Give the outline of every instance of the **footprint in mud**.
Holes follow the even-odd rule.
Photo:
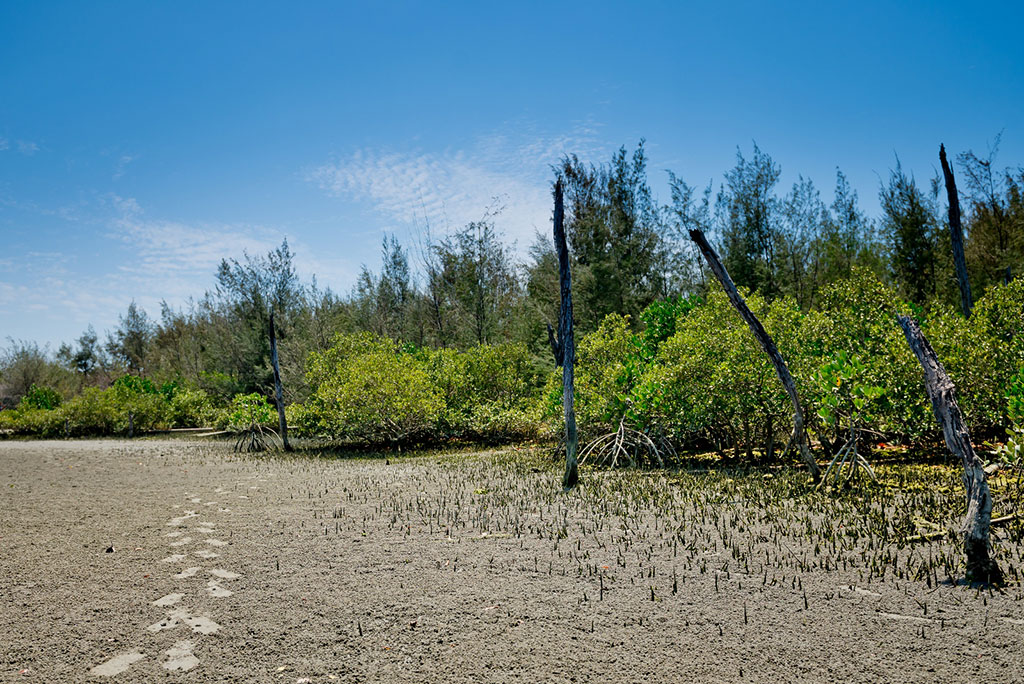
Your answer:
[[[214,576],[223,579],[236,579],[242,576],[241,574],[231,571],[218,568],[209,570],[209,573]]]
[[[182,607],[176,607],[185,597],[185,593],[173,592],[151,601],[153,606],[170,610],[163,619],[144,628],[147,632],[157,633],[184,625],[195,633],[205,635],[214,634],[220,630],[220,625],[208,617],[192,614]],[[194,652],[196,646],[191,640],[180,640],[163,653],[167,657],[161,664],[165,670],[185,672],[197,667],[200,662]],[[143,651],[135,650],[116,655],[91,669],[89,674],[99,677],[113,677],[126,671],[135,663],[146,657]],[[214,598],[228,598],[234,593],[222,585],[221,581],[237,579],[241,574],[220,568],[207,570],[213,579],[208,580],[204,588],[205,593]],[[197,520],[201,514],[194,510],[184,510],[181,515],[173,517],[167,522],[166,526],[179,528],[189,522],[196,532],[206,535],[216,534],[215,523]],[[170,547],[178,548],[193,543],[194,539],[177,529],[164,533]],[[172,575],[176,579],[186,579],[195,576],[203,569],[199,566],[192,566]],[[209,560],[218,558],[219,554],[207,548],[194,552],[195,556]],[[187,558],[184,553],[175,553],[161,560],[170,564],[180,563]],[[189,494],[188,498],[192,504],[201,504],[209,508],[217,506],[217,501],[202,502],[202,498]],[[205,538],[204,543],[211,547],[224,547],[230,543],[216,538]],[[230,508],[220,507],[219,512],[230,512]],[[217,493],[225,493],[224,488],[218,488]]]
[[[136,651],[132,651],[126,653],[120,654],[101,664],[94,667],[90,670],[90,674],[94,676],[112,677],[126,671],[131,665],[145,657],[143,653]]]
[[[175,517],[168,521],[167,526],[177,527],[183,525],[188,520],[199,516],[199,513],[187,509],[182,516]]]
[[[152,605],[160,607],[168,607],[174,605],[182,599],[184,595],[180,593],[170,593],[153,602]]]
[[[210,580],[206,586],[206,592],[211,596],[215,598],[223,598],[231,596],[233,592],[223,587],[215,580]]]
[[[215,633],[220,629],[220,625],[209,618],[204,616],[198,616],[192,615],[183,608],[179,608],[168,613],[166,618],[151,625],[146,628],[147,631],[155,633],[175,628],[181,624],[185,624],[195,632],[206,635]]]
[[[193,652],[195,647],[192,641],[187,640],[183,640],[175,643],[173,647],[164,653],[169,659],[163,663],[163,667],[168,670],[188,671],[199,664],[199,660],[195,656]]]

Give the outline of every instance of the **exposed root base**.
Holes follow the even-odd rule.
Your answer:
[[[646,461],[649,465],[664,467],[664,456],[675,456],[676,452],[668,441],[660,437],[653,438],[645,433],[628,427],[621,420],[618,429],[600,436],[588,443],[580,452],[579,463],[584,463],[589,457],[597,464],[614,468],[623,465],[634,467],[641,465]]]
[[[272,447],[277,447],[277,434],[273,429],[262,426],[258,424],[253,424],[239,432],[234,447],[235,453],[258,453],[266,451]]]
[[[826,469],[819,484],[819,488],[828,482],[831,474],[834,485],[849,483],[862,469],[873,482],[878,480],[872,467],[858,451],[859,434],[854,429],[849,439],[839,450]]]

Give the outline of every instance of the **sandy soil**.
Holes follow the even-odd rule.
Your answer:
[[[1024,681],[1024,614],[1019,585],[993,595],[963,587],[893,579],[866,583],[862,571],[780,560],[816,557],[794,537],[770,542],[762,526],[719,527],[704,511],[688,510],[663,481],[644,503],[632,504],[614,474],[598,474],[602,484],[566,496],[557,489],[557,471],[530,467],[505,455],[348,460],[237,458],[223,444],[155,441],[0,442],[0,677],[3,681],[416,682]],[[721,502],[733,520],[744,520],[745,502]]]

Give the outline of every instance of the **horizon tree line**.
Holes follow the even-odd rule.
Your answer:
[[[346,297],[297,277],[288,240],[266,254],[221,260],[213,289],[177,309],[163,302],[158,321],[133,301],[104,341],[90,325],[74,343],[64,343],[53,353],[33,342],[9,339],[0,359],[0,405],[11,405],[35,383],[73,394],[90,385],[105,386],[124,373],[193,383],[222,398],[253,391],[274,396],[267,327],[271,310],[275,313],[286,403],[305,397],[304,366],[309,353],[328,348],[335,333],[366,330],[416,346],[463,348],[506,341],[526,344],[540,369],[551,366],[546,329],[559,318],[558,261],[551,238],[539,232],[522,262],[495,226],[493,212],[437,240],[424,231],[415,247],[415,261],[394,235],[383,237],[379,270],[364,265],[351,292]],[[573,279],[576,328],[581,336],[595,329],[608,313],[628,315],[636,326],[639,313],[657,299],[704,294],[709,277],[687,235],[696,228],[708,235],[737,285],[770,300],[790,296],[802,311],[817,307],[822,287],[861,268],[871,270],[917,306],[957,305],[959,294],[954,274],[941,175],[922,187],[898,161],[878,190],[882,215],[873,220],[859,208],[858,195],[838,168],[831,202],[827,203],[812,180],[799,176],[787,193],[779,194],[780,165],[755,144],[749,157],[737,148],[736,162],[718,185],[694,186],[669,172],[670,204],[659,205],[650,188],[643,140],[631,151],[622,146],[607,163],[593,164],[568,154],[552,170],[565,191],[565,224]],[[969,150],[957,156],[968,274],[976,292],[1017,276],[1024,265],[1024,167],[997,169],[995,162],[998,140],[984,158]]]

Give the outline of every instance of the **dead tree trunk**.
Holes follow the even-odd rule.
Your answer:
[[[578,482],[578,464],[577,460],[578,438],[573,402],[575,349],[574,341],[570,267],[564,223],[563,190],[561,180],[557,180],[554,189],[554,210],[553,225],[554,241],[559,263],[560,303],[557,340],[549,324],[548,329],[549,340],[557,366],[561,366],[563,370],[563,401],[565,425],[566,459],[566,467],[562,486],[566,490],[572,489]]]
[[[274,375],[275,391],[275,395],[279,420],[279,429],[283,448],[286,452],[291,450],[287,435],[287,424],[283,400],[283,389],[280,377],[279,365],[277,349],[274,315],[272,310],[270,314],[269,332],[271,360]]]
[[[970,317],[973,303],[965,261],[960,208],[953,172],[947,160],[944,145],[940,144],[940,151],[939,155],[945,181],[948,203],[949,226],[950,230],[953,256],[955,269],[961,295],[962,312],[966,319]]]
[[[908,344],[917,357],[923,369],[926,388],[935,416],[942,428],[946,444],[953,455],[959,457],[964,468],[963,479],[966,492],[967,512],[961,529],[967,565],[967,578],[976,581],[995,584],[1002,582],[1002,573],[997,563],[989,556],[992,501],[983,463],[974,450],[955,397],[955,387],[931,346],[915,322],[907,316],[898,316],[898,321],[905,334]]]
[[[820,479],[820,470],[810,450],[804,424],[803,412],[793,379],[785,362],[772,339],[737,291],[736,287],[715,251],[707,241],[702,231],[695,229],[690,231],[690,237],[696,244],[708,263],[710,268],[723,287],[730,301],[748,326],[773,364],[774,368],[790,399],[794,412],[794,427],[790,442],[784,453],[795,443],[798,447],[802,457],[815,483]]]

